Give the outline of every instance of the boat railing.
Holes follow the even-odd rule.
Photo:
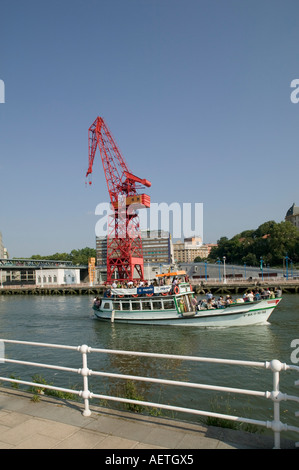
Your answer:
[[[280,418],[281,413],[280,406],[280,401],[286,401],[299,403],[299,397],[281,392],[279,386],[281,372],[292,370],[299,372],[299,367],[293,364],[289,365],[276,360],[260,362],[243,360],[235,360],[193,356],[175,355],[168,354],[94,348],[87,345],[73,346],[6,339],[1,339],[0,344],[0,363],[15,364],[32,368],[51,369],[63,372],[78,374],[82,376],[82,389],[80,390],[13,378],[9,370],[7,376],[1,376],[0,381],[15,384],[28,386],[43,390],[54,390],[80,396],[84,402],[83,416],[91,416],[90,400],[97,398],[102,400],[143,406],[173,411],[249,424],[272,430],[274,434],[274,448],[280,449],[281,431],[287,431],[299,433],[299,427],[283,423]],[[268,391],[247,389],[174,380],[119,373],[101,370],[94,371],[88,367],[88,357],[90,353],[104,355],[141,357],[148,358],[157,358],[165,360],[175,360],[235,366],[257,369],[271,370],[273,374],[273,391]],[[273,420],[257,419],[185,407],[162,403],[153,402],[91,392],[89,388],[89,380],[90,376],[99,377],[105,377],[110,379],[138,381],[177,387],[177,386],[205,390],[213,392],[233,393],[248,396],[261,397],[273,403]],[[10,344],[47,348],[63,351],[67,350],[81,354],[80,364],[77,368],[9,358],[6,348]],[[293,383],[299,387],[299,379]],[[299,412],[295,412],[295,416],[299,417]],[[251,373],[249,381],[253,381]],[[265,409],[270,407],[265,403]],[[295,445],[299,448],[299,441]],[[161,368],[160,374],[165,370]],[[168,394],[168,403],[170,398]]]

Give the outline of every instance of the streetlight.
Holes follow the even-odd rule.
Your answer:
[[[219,259],[215,262],[218,263],[219,269],[219,283],[221,280],[221,275],[220,268],[221,260]]]
[[[205,261],[205,279],[207,282],[207,261]]]
[[[246,263],[244,263],[244,276],[246,280]]]
[[[289,256],[288,258],[287,252],[285,257],[286,261],[286,278],[288,281],[288,262]]]
[[[263,279],[263,259],[261,255],[260,260],[260,267],[262,274],[262,281]]]
[[[223,274],[224,277],[223,282],[226,283],[226,275],[225,264],[226,258],[227,257],[223,256],[223,261],[224,265]]]

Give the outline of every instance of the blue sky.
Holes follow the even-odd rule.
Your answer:
[[[5,103],[0,103],[0,231],[11,256],[47,255],[95,245],[96,205],[109,199],[99,152],[95,160],[92,187],[85,186],[85,175],[88,165],[88,128],[98,115],[104,118],[133,173],[151,181],[150,195],[153,202],[203,203],[204,223],[204,243],[215,242],[222,236],[230,237],[243,230],[255,228],[267,220],[281,221],[294,201],[299,206],[298,183],[298,153],[299,105],[291,102],[291,81],[299,77],[299,5],[297,0],[136,0],[38,0],[2,0],[0,10],[0,78],[5,84]]]

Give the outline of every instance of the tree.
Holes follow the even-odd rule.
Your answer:
[[[31,256],[31,259],[40,260],[50,260],[67,261],[71,261],[75,265],[88,265],[88,259],[92,257],[96,257],[96,250],[92,248],[86,247],[78,250],[72,250],[71,253],[56,253],[52,255],[43,256],[39,255],[35,255]]]
[[[269,221],[262,224],[255,230],[246,230],[241,233],[236,235],[229,240],[227,237],[221,237],[218,241],[218,246],[212,249],[208,259],[214,263],[218,258],[222,259],[224,255],[229,263],[241,264],[245,263],[249,265],[259,266],[261,256],[265,263],[273,266],[278,265],[282,265],[283,260],[287,254],[294,264],[299,262],[299,230],[289,222],[284,221],[279,223],[273,221]]]

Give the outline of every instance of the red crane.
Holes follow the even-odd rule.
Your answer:
[[[93,124],[90,126],[88,134],[89,146],[89,166],[86,175],[87,178],[92,172],[93,164],[97,147],[99,147],[109,193],[112,206],[114,210],[113,215],[108,219],[107,242],[107,283],[112,283],[114,279],[124,281],[143,280],[144,276],[143,253],[138,213],[135,211],[140,208],[150,207],[150,197],[145,194],[139,194],[138,190],[144,186],[150,187],[151,183],[145,179],[139,178],[131,173],[112,136],[103,118],[97,117]]]

